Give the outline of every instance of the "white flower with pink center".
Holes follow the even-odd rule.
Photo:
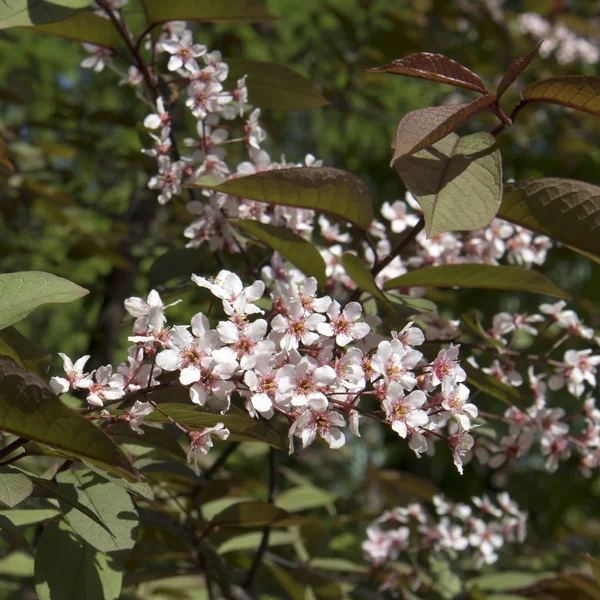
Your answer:
[[[251,323],[241,323],[237,325],[230,321],[221,321],[217,327],[217,331],[222,342],[231,346],[235,353],[242,369],[247,370],[253,368],[258,355],[264,353],[272,353],[276,350],[274,342],[264,339],[267,329],[267,322],[263,319],[259,319]]]
[[[339,428],[345,426],[346,422],[342,415],[335,411],[317,410],[307,409],[298,416],[290,428],[289,433],[289,452],[291,455],[294,451],[293,436],[300,437],[303,449],[313,443],[318,433],[324,439],[331,449],[338,449],[345,444],[345,436]]]
[[[470,451],[474,444],[474,439],[467,430],[462,430],[456,434],[449,437],[447,442],[452,453],[454,464],[461,475],[463,474],[463,460]]]
[[[551,390],[555,391],[563,387],[566,381],[568,391],[573,395],[579,398],[584,393],[586,381],[592,387],[596,387],[596,365],[600,364],[600,355],[592,356],[592,348],[580,351],[574,350],[567,350],[564,355],[564,366],[557,369],[554,375],[551,376],[548,383]]]
[[[291,302],[295,300],[300,302],[305,311],[309,313],[315,312],[322,313],[326,312],[332,302],[329,296],[318,298],[316,296],[318,285],[317,281],[314,277],[310,277],[299,283],[293,282],[289,285],[288,294]],[[284,288],[280,284],[279,288]]]
[[[469,430],[471,426],[470,418],[477,418],[478,412],[477,407],[473,404],[467,402],[470,392],[468,388],[451,377],[445,377],[442,382],[442,407],[451,413],[463,430]]]
[[[343,355],[335,360],[333,365],[339,382],[342,386],[348,390],[362,390],[365,386],[365,379],[362,367],[364,355],[360,349],[352,347],[347,350]]]
[[[279,381],[277,377],[277,373],[274,369],[275,360],[272,351],[268,353],[262,353],[257,355],[254,366],[252,370],[247,370],[244,374],[244,381],[250,392],[250,401],[254,410],[258,411],[260,414],[269,418],[273,415],[273,405],[278,395]],[[283,409],[289,407],[277,406]]]
[[[144,127],[152,130],[161,129],[165,127],[169,127],[171,119],[169,113],[165,109],[164,101],[162,97],[158,97],[156,105],[157,111],[156,113],[152,113],[145,118],[143,122]]]
[[[325,411],[329,403],[325,394],[337,378],[335,371],[330,365],[321,366],[312,358],[304,356],[295,364],[284,365],[278,372],[278,390],[280,394],[290,399],[292,405],[297,408],[309,406],[315,410]]]
[[[439,385],[447,376],[458,382],[462,382],[466,380],[466,374],[458,362],[458,358],[460,345],[455,346],[451,344],[448,349],[444,349],[440,350],[436,358],[430,366],[426,368],[426,372],[430,373],[431,383],[435,386]]]
[[[419,362],[423,356],[421,352],[410,348],[405,348],[401,341],[397,339],[393,339],[390,341],[385,340],[379,343],[377,351],[371,361],[371,366],[374,371],[383,377],[386,383],[398,382],[406,390],[412,390],[417,384],[417,380],[413,369]]]
[[[271,329],[277,334],[278,342],[282,349],[288,351],[295,350],[302,344],[306,346],[311,346],[319,339],[319,335],[316,331],[318,325],[326,320],[324,316],[320,314],[307,314],[302,305],[299,301],[290,301],[286,317],[282,314],[277,314],[271,322]]]
[[[63,368],[67,377],[52,377],[50,380],[50,388],[57,394],[62,394],[68,392],[70,388],[79,389],[88,389],[93,383],[93,373],[84,373],[83,369],[91,356],[86,355],[78,359],[74,364],[68,356],[62,352],[58,354],[63,360]]]
[[[391,204],[388,202],[384,202],[381,208],[381,213],[384,218],[391,222],[391,228],[394,233],[401,233],[406,230],[407,227],[414,227],[420,218],[416,214],[407,213],[407,206],[405,202],[398,200]]]
[[[94,374],[95,382],[91,382],[87,387],[88,392],[87,401],[90,405],[97,407],[102,407],[105,400],[111,401],[120,399],[126,394],[123,388],[124,384],[123,376],[117,374],[113,375],[111,366],[107,365],[97,369]],[[81,380],[78,387],[83,387]]]
[[[206,46],[193,43],[192,32],[186,29],[179,38],[175,38],[161,43],[160,48],[171,55],[167,67],[169,71],[176,71],[182,67],[192,72],[199,70],[195,59],[205,54],[207,50]]]
[[[235,384],[229,380],[239,367],[234,352],[229,347],[216,349],[209,358],[203,359],[198,378],[190,389],[190,398],[193,403],[202,406],[209,404],[223,414],[230,408],[230,395],[235,389]]]
[[[134,333],[138,335],[144,335],[149,332],[159,332],[164,328],[167,319],[163,313],[166,309],[179,303],[181,299],[168,305],[164,305],[160,296],[156,290],[151,290],[146,300],[138,297],[130,297],[124,301],[124,305],[127,312],[136,319],[133,329]]]
[[[336,343],[340,346],[345,346],[356,340],[364,338],[370,331],[370,326],[364,322],[358,322],[362,314],[362,308],[360,304],[356,302],[349,302],[342,311],[340,305],[337,301],[333,301],[327,310],[327,314],[329,318],[329,323],[320,323],[317,327],[317,331],[322,335],[329,337],[335,337]]]
[[[206,428],[200,431],[193,431],[188,434],[191,444],[187,454],[187,463],[194,461],[194,472],[199,476],[198,461],[199,457],[206,455],[213,446],[212,436],[216,436],[222,440],[226,440],[230,436],[230,431],[225,427],[223,423],[217,423],[215,426]]]
[[[414,391],[405,396],[403,387],[398,383],[392,383],[388,386],[385,399],[382,404],[385,411],[387,420],[392,423],[392,428],[401,438],[406,438],[408,433],[408,428],[416,429],[427,424],[429,420],[427,413],[420,409],[425,403],[427,399],[425,393],[419,390]]]
[[[136,401],[127,414],[122,417],[123,420],[128,423],[129,427],[138,434],[144,434],[144,432],[141,428],[144,418],[153,412],[154,408],[150,402],[144,402]]]

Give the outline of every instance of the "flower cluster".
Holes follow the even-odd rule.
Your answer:
[[[463,503],[450,503],[440,496],[433,497],[433,510],[426,509],[422,504],[416,503],[386,511],[366,528],[367,537],[362,546],[367,559],[377,567],[383,568],[410,552],[414,565],[418,557],[439,555],[470,560],[475,568],[496,562],[499,550],[507,543],[522,543],[526,536],[527,513],[522,511],[506,492],[497,494],[497,506],[486,496],[472,498],[472,505]],[[420,569],[415,567],[412,580],[413,588],[418,588]],[[393,576],[384,585],[388,589],[394,584]]]

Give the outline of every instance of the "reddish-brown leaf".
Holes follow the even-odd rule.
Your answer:
[[[496,97],[491,95],[485,95],[468,104],[451,105],[426,108],[410,112],[399,122],[394,145],[395,150],[390,166],[394,166],[397,161],[435,143],[454,131],[480,112],[487,110],[496,102]]]
[[[523,90],[522,97],[529,102],[537,101],[557,104],[583,111],[600,117],[600,77],[590,76],[559,76],[537,81],[529,85]]]
[[[536,56],[543,41],[540,41],[533,50],[520,57],[512,63],[504,74],[502,79],[499,84],[496,93],[498,98],[504,93],[527,67]]]
[[[397,74],[429,80],[469,89],[485,94],[489,93],[483,81],[474,73],[457,62],[442,55],[433,53],[414,53],[383,66],[369,69],[369,71]]]

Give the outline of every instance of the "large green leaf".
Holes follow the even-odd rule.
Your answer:
[[[16,525],[7,517],[3,515],[0,515],[0,530],[5,535],[15,544],[28,553],[34,555],[26,538]]]
[[[600,257],[600,239],[596,232],[600,224],[600,187],[581,181],[557,178],[541,178],[524,180],[505,184],[503,199],[498,216],[515,224],[523,226],[577,249]]]
[[[428,267],[412,271],[388,281],[384,285],[385,289],[391,289],[414,286],[452,288],[452,287],[465,288],[507,290],[512,292],[521,291],[548,295],[566,299],[570,298],[568,294],[556,286],[548,279],[540,273],[525,268],[510,266],[500,266],[484,264],[454,264],[432,267]]]
[[[48,370],[50,362],[50,355],[44,350],[31,342],[11,326],[4,329],[0,330],[0,355],[7,356],[11,358],[21,366],[40,375],[44,375]]]
[[[124,422],[117,422],[108,427],[106,431],[110,437],[120,444],[128,444],[154,448],[167,453],[172,457],[179,459],[185,458],[185,454],[181,446],[172,434],[157,427],[144,427],[144,434],[141,435],[135,432]]]
[[[73,485],[77,494],[78,501],[95,512],[110,531],[110,533],[79,511],[73,509],[70,504],[60,501],[61,507],[69,524],[75,531],[79,535],[93,547],[102,552],[132,549],[137,539],[138,516],[134,505],[128,493],[120,487],[107,481],[91,471],[84,470],[59,472],[57,479],[60,483]]]
[[[39,523],[57,517],[61,512],[56,508],[41,508],[39,509],[13,509],[5,511],[0,511],[0,515],[9,517],[16,526],[25,526]]]
[[[0,274],[0,330],[21,320],[38,307],[47,304],[72,302],[87,294],[87,290],[67,280],[48,273],[34,271]]]
[[[116,476],[95,466],[91,463],[84,461],[87,467],[102,478],[110,482],[139,497],[142,497],[150,501],[154,501],[154,493],[149,484],[144,481],[141,481],[132,483],[122,478]]]
[[[262,172],[247,176],[235,178],[216,185],[198,183],[190,187],[202,187],[241,197],[273,204],[304,208],[331,215],[337,218],[353,223],[361,229],[368,228],[373,218],[373,213],[371,197],[364,183],[356,176],[348,172],[333,168],[323,167],[297,167]]]
[[[471,230],[486,227],[498,212],[502,197],[502,165],[500,152],[493,137],[487,133],[478,133],[460,138],[457,134],[451,134],[430,147],[396,162],[396,168],[405,184],[423,208],[426,228],[429,237],[452,230]]]
[[[59,22],[49,24],[32,26],[31,29],[40,33],[81,42],[85,42],[112,49],[116,48],[122,43],[122,39],[116,29],[110,21],[100,16],[88,11],[82,11],[66,19]]]
[[[78,538],[73,533],[64,523],[54,522],[47,527],[41,537],[35,563],[35,571],[36,591],[40,600],[116,600],[121,595],[122,574],[111,558],[97,551],[92,547]]]
[[[227,508],[215,516],[211,521],[211,526],[228,527],[226,526],[245,527],[262,527],[266,526],[279,527],[284,527],[301,524],[308,522],[306,518],[289,514],[288,512],[274,505],[259,501],[237,503]]]
[[[79,10],[91,4],[92,0],[3,0],[0,3],[0,29],[4,29],[9,27],[39,25],[63,20],[71,16]]]
[[[78,457],[84,458],[120,475],[135,477],[135,470],[117,445],[100,429],[61,402],[43,379],[19,366],[13,359],[0,355],[0,429],[52,447]]]
[[[263,3],[259,0],[220,0],[216,2],[212,0],[170,0],[166,2],[162,0],[142,0],[148,24],[156,24],[176,20],[194,20],[208,22],[258,22],[275,18],[264,9]]]
[[[543,102],[561,105],[600,116],[600,77],[590,76],[558,76],[536,81],[525,87],[522,93],[522,97],[529,102]]]
[[[29,497],[33,491],[33,485],[31,481],[26,475],[8,467],[0,467],[0,502],[11,508],[15,506],[25,499]]]
[[[290,512],[296,512],[325,506],[329,507],[333,507],[336,497],[335,495],[322,489],[313,486],[303,485],[286,490],[278,496],[275,503],[278,507]]]
[[[247,83],[250,103],[263,109],[286,110],[307,110],[322,107],[330,103],[322,96],[318,88],[308,79],[284,65],[272,62],[233,58],[224,59],[229,66],[229,78],[234,81],[248,74]]]
[[[229,223],[246,234],[259,240],[272,249],[278,251],[281,255],[292,263],[306,275],[315,277],[321,287],[325,286],[327,278],[325,261],[314,245],[288,229],[267,224],[252,220],[230,219]]]
[[[434,144],[456,130],[479,113],[490,109],[496,100],[495,96],[485,95],[467,104],[447,105],[416,110],[409,113],[399,122],[394,143],[394,153],[390,165],[394,166],[397,161],[416,152]]]

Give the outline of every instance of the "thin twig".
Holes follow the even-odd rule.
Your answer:
[[[0,451],[0,459],[6,457],[29,441],[27,438],[19,437],[14,441],[1,450]]]
[[[417,236],[424,228],[424,218],[422,215],[419,220],[415,225],[401,240],[398,245],[387,257],[382,260],[373,268],[371,272],[374,278],[384,269],[412,243]]]

